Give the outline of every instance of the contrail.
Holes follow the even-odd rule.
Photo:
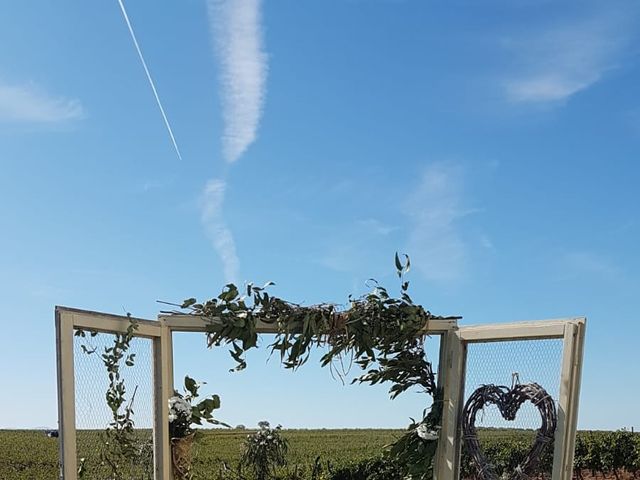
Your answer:
[[[222,138],[223,157],[229,163],[236,162],[256,139],[266,93],[266,82],[268,70],[268,58],[263,45],[260,8],[262,0],[207,0],[208,13],[214,49],[220,68],[220,91],[223,109],[224,131]],[[206,184],[202,199],[202,222],[221,260],[226,281],[235,282],[239,276],[240,264],[233,235],[223,218],[223,205],[226,188],[225,179],[212,179]]]
[[[182,160],[182,158],[170,124],[166,115],[153,80],[142,53],[124,5],[123,0],[118,0],[118,2],[132,39],[141,62],[161,113],[166,127],[179,160]]]
[[[224,122],[223,153],[227,162],[232,163],[238,160],[247,149],[256,139],[266,94],[266,83],[268,71],[268,56],[264,50],[260,9],[262,0],[208,0],[207,5],[215,52],[220,66],[220,83]]]
[[[219,179],[213,179],[208,181],[205,187],[202,199],[202,215],[201,220],[222,262],[224,275],[227,282],[236,283],[239,277],[239,263],[233,234],[224,221],[222,215],[224,198],[226,189],[226,181]]]

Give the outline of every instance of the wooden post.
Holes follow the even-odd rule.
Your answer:
[[[465,346],[456,330],[451,330],[443,335],[443,342],[446,353],[440,357],[445,359],[444,365],[439,365],[439,372],[444,373],[443,392],[443,409],[442,428],[439,441],[434,475],[437,480],[456,480],[458,475],[459,467],[460,449],[459,420],[464,387]]]
[[[56,307],[55,312],[57,367],[58,413],[58,418],[60,477],[64,480],[77,480],[77,458],[75,416],[75,393],[74,370],[74,335],[73,320],[71,316],[66,314]]]
[[[155,480],[172,480],[171,456],[171,449],[169,433],[168,408],[168,400],[173,393],[172,372],[172,363],[171,332],[161,319],[160,324],[161,333],[159,337],[155,338],[153,343],[154,363],[154,452]]]
[[[558,422],[555,436],[552,480],[571,480],[573,473],[573,466],[579,397],[583,351],[585,325],[586,319],[579,319],[565,325],[565,330],[563,340],[563,353],[560,390],[558,402]]]
[[[576,337],[576,346],[575,350],[572,374],[573,374],[571,395],[570,402],[571,422],[569,425],[569,429],[570,436],[567,442],[566,464],[569,466],[568,477],[569,480],[573,477],[573,467],[575,452],[575,444],[579,406],[579,402],[582,374],[582,369],[584,353],[584,347],[586,328],[586,318],[578,320],[577,325],[578,331]]]

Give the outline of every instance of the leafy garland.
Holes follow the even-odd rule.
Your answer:
[[[230,353],[237,366],[230,371],[244,370],[247,366],[245,354],[258,344],[258,327],[260,323],[275,326],[276,333],[274,342],[269,346],[272,354],[278,352],[283,367],[295,370],[307,362],[313,347],[327,347],[327,352],[320,358],[321,365],[333,367],[347,358],[366,372],[354,379],[351,383],[366,383],[372,385],[391,382],[390,393],[392,399],[416,385],[435,400],[430,413],[424,412],[422,421],[411,425],[408,432],[390,447],[390,454],[404,461],[412,478],[430,478],[433,458],[438,440],[418,434],[418,425],[430,432],[439,429],[442,404],[431,362],[426,357],[424,346],[426,328],[431,320],[461,318],[436,316],[413,302],[408,293],[409,283],[404,277],[410,271],[410,258],[395,254],[395,265],[400,284],[400,298],[391,297],[386,289],[373,280],[374,288],[367,294],[356,298],[349,296],[349,307],[343,310],[332,304],[303,306],[269,295],[267,288],[275,284],[270,282],[263,286],[247,285],[244,295],[233,283],[228,284],[217,297],[200,303],[193,297],[178,305],[182,310],[168,313],[183,314],[184,310],[207,321],[207,346],[231,345]]]

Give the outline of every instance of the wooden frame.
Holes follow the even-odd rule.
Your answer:
[[[456,338],[455,334],[458,328],[456,319],[451,318],[447,319],[435,319],[430,321],[424,332],[427,335],[441,335],[438,381],[448,378],[450,372],[443,370],[442,366],[453,358],[445,346]],[[198,332],[203,333],[207,332],[207,326],[216,319],[207,319],[190,315],[181,315],[171,314],[169,315],[159,315],[159,320],[166,329],[168,337],[167,344],[172,350],[172,332]],[[440,438],[448,438],[450,447],[447,451],[454,447],[455,443],[453,438],[456,433],[455,423],[457,416],[449,416],[448,428],[443,427]],[[258,334],[274,334],[278,332],[276,325],[258,322],[256,330]],[[167,367],[170,371],[170,385],[173,385],[173,355],[170,355],[171,365]],[[443,476],[439,478],[452,479],[455,477]],[[440,454],[436,452],[436,458],[440,458]],[[450,472],[457,471],[457,467]],[[448,391],[445,384],[445,393]],[[452,410],[454,405],[452,402]]]
[[[56,335],[59,428],[60,475],[63,480],[77,480],[77,457],[75,405],[74,338],[74,330],[81,329],[106,333],[125,333],[130,322],[130,317],[56,306],[55,311]],[[170,480],[170,450],[168,426],[168,399],[172,393],[167,387],[167,368],[170,351],[167,346],[167,332],[160,322],[135,318],[139,325],[134,336],[152,340],[154,396],[153,404],[154,416],[153,434],[154,444],[154,471],[156,480]]]
[[[446,386],[454,399],[457,395],[457,401],[452,401],[452,405],[457,404],[449,413],[455,420],[458,430],[453,437],[453,448],[445,450],[446,465],[452,464],[455,471],[445,470],[443,478],[458,479],[461,449],[460,418],[464,404],[464,397],[467,350],[467,344],[472,343],[550,339],[563,339],[563,353],[561,369],[561,381],[558,402],[558,423],[555,436],[552,480],[572,480],[578,409],[586,324],[586,318],[582,317],[573,318],[461,327],[457,333],[459,343],[454,340],[450,349],[457,358],[450,367],[450,380]]]
[[[586,320],[582,317],[555,320],[463,327],[459,328],[455,319],[432,320],[424,333],[441,335],[438,375],[439,386],[443,388],[443,419],[434,472],[436,480],[455,480],[459,479],[461,442],[459,422],[464,402],[465,376],[467,347],[468,343],[561,338],[564,344],[560,394],[552,480],[571,480]],[[83,329],[108,333],[125,332],[129,324],[129,317],[62,307],[55,307],[60,461],[60,476],[65,480],[77,480],[77,465],[75,411],[74,330]],[[157,321],[138,319],[139,327],[135,336],[152,339],[153,357],[154,410],[153,425],[155,480],[172,480],[171,461],[171,449],[168,426],[168,400],[173,393],[173,332],[205,332],[211,320],[189,315],[159,315]],[[262,323],[257,328],[259,334],[278,333],[275,325]]]

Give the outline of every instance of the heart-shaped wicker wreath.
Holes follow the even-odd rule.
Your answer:
[[[487,460],[481,449],[475,425],[477,413],[487,405],[493,404],[497,406],[503,418],[510,421],[515,420],[516,413],[525,401],[530,401],[540,412],[542,423],[534,442],[525,459],[516,468],[509,478],[514,480],[526,478],[535,468],[546,446],[553,440],[557,422],[557,416],[555,403],[546,390],[536,383],[517,384],[511,388],[505,386],[485,385],[477,389],[470,397],[466,403],[463,413],[463,438],[468,452],[477,471],[477,478],[483,480],[497,480],[498,477],[493,467]]]

